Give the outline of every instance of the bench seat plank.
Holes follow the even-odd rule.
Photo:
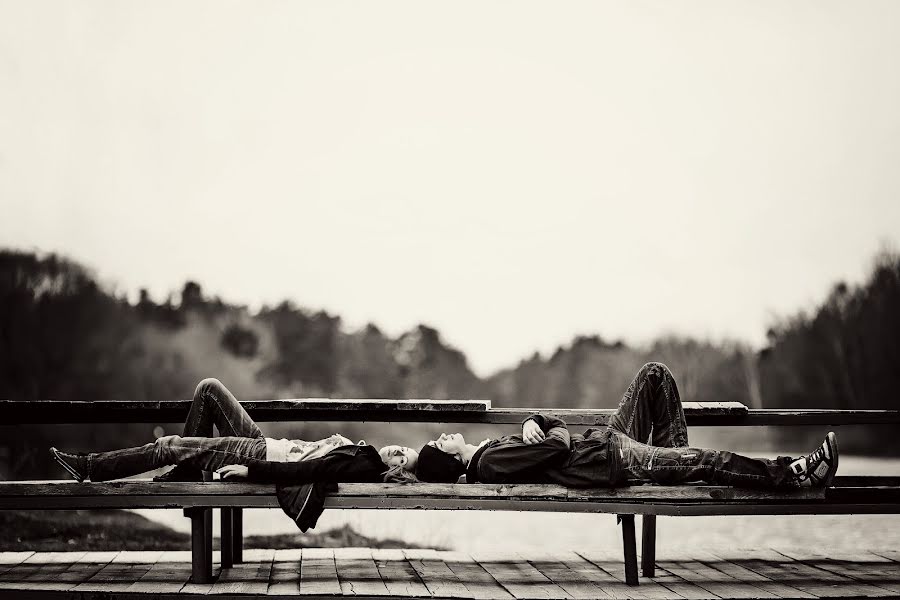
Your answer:
[[[694,485],[668,486],[646,485],[611,488],[568,488],[553,484],[450,484],[428,483],[403,484],[387,483],[342,483],[331,498],[385,497],[476,498],[480,499],[503,498],[528,498],[569,501],[658,499],[669,501],[709,501],[718,500],[762,502],[769,501],[821,501],[825,497],[823,489],[807,488],[789,491],[762,491],[724,486]],[[231,482],[154,482],[150,480],[137,479],[97,483],[82,483],[60,480],[32,481],[0,481],[0,504],[18,498],[28,498],[22,508],[37,507],[42,499],[61,496],[75,498],[129,496],[172,497],[201,495],[208,498],[214,507],[217,497],[237,496],[241,497],[274,496],[275,485]]]

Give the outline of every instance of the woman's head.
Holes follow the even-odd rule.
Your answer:
[[[466,468],[463,457],[468,446],[461,433],[443,434],[435,440],[429,442],[420,449],[416,471],[417,476],[421,481],[440,483],[454,483],[464,473]]]
[[[389,467],[399,467],[408,470],[415,471],[419,457],[419,453],[415,450],[408,447],[397,445],[389,445],[383,447],[379,450],[379,454],[383,463]]]

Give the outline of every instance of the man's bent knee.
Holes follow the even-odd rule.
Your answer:
[[[651,361],[642,366],[639,372],[648,375],[656,375],[662,377],[668,376],[672,377],[671,370],[664,364],[660,362]]]

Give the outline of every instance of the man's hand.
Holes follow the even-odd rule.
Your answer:
[[[545,439],[545,435],[535,420],[529,419],[523,424],[522,433],[523,442],[527,445],[531,445],[539,443]]]
[[[216,473],[219,473],[222,479],[244,479],[248,476],[249,470],[247,466],[241,465],[227,465],[216,470]]]

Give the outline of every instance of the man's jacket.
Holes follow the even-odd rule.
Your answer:
[[[303,533],[314,527],[324,508],[324,502],[327,495],[336,491],[338,482],[380,482],[382,474],[386,468],[374,447],[367,445],[348,445],[336,448],[321,458],[295,462],[274,462],[262,460],[251,460],[248,464],[248,479],[259,483],[275,483],[278,502],[286,514],[291,517]]]
[[[595,487],[616,485],[620,478],[619,460],[609,428],[588,429],[584,434],[570,434],[563,420],[549,415],[536,414],[528,418],[538,423],[546,438],[538,444],[525,444],[521,435],[510,435],[489,442],[477,450],[467,468],[466,481],[470,483],[553,483],[571,487]]]

